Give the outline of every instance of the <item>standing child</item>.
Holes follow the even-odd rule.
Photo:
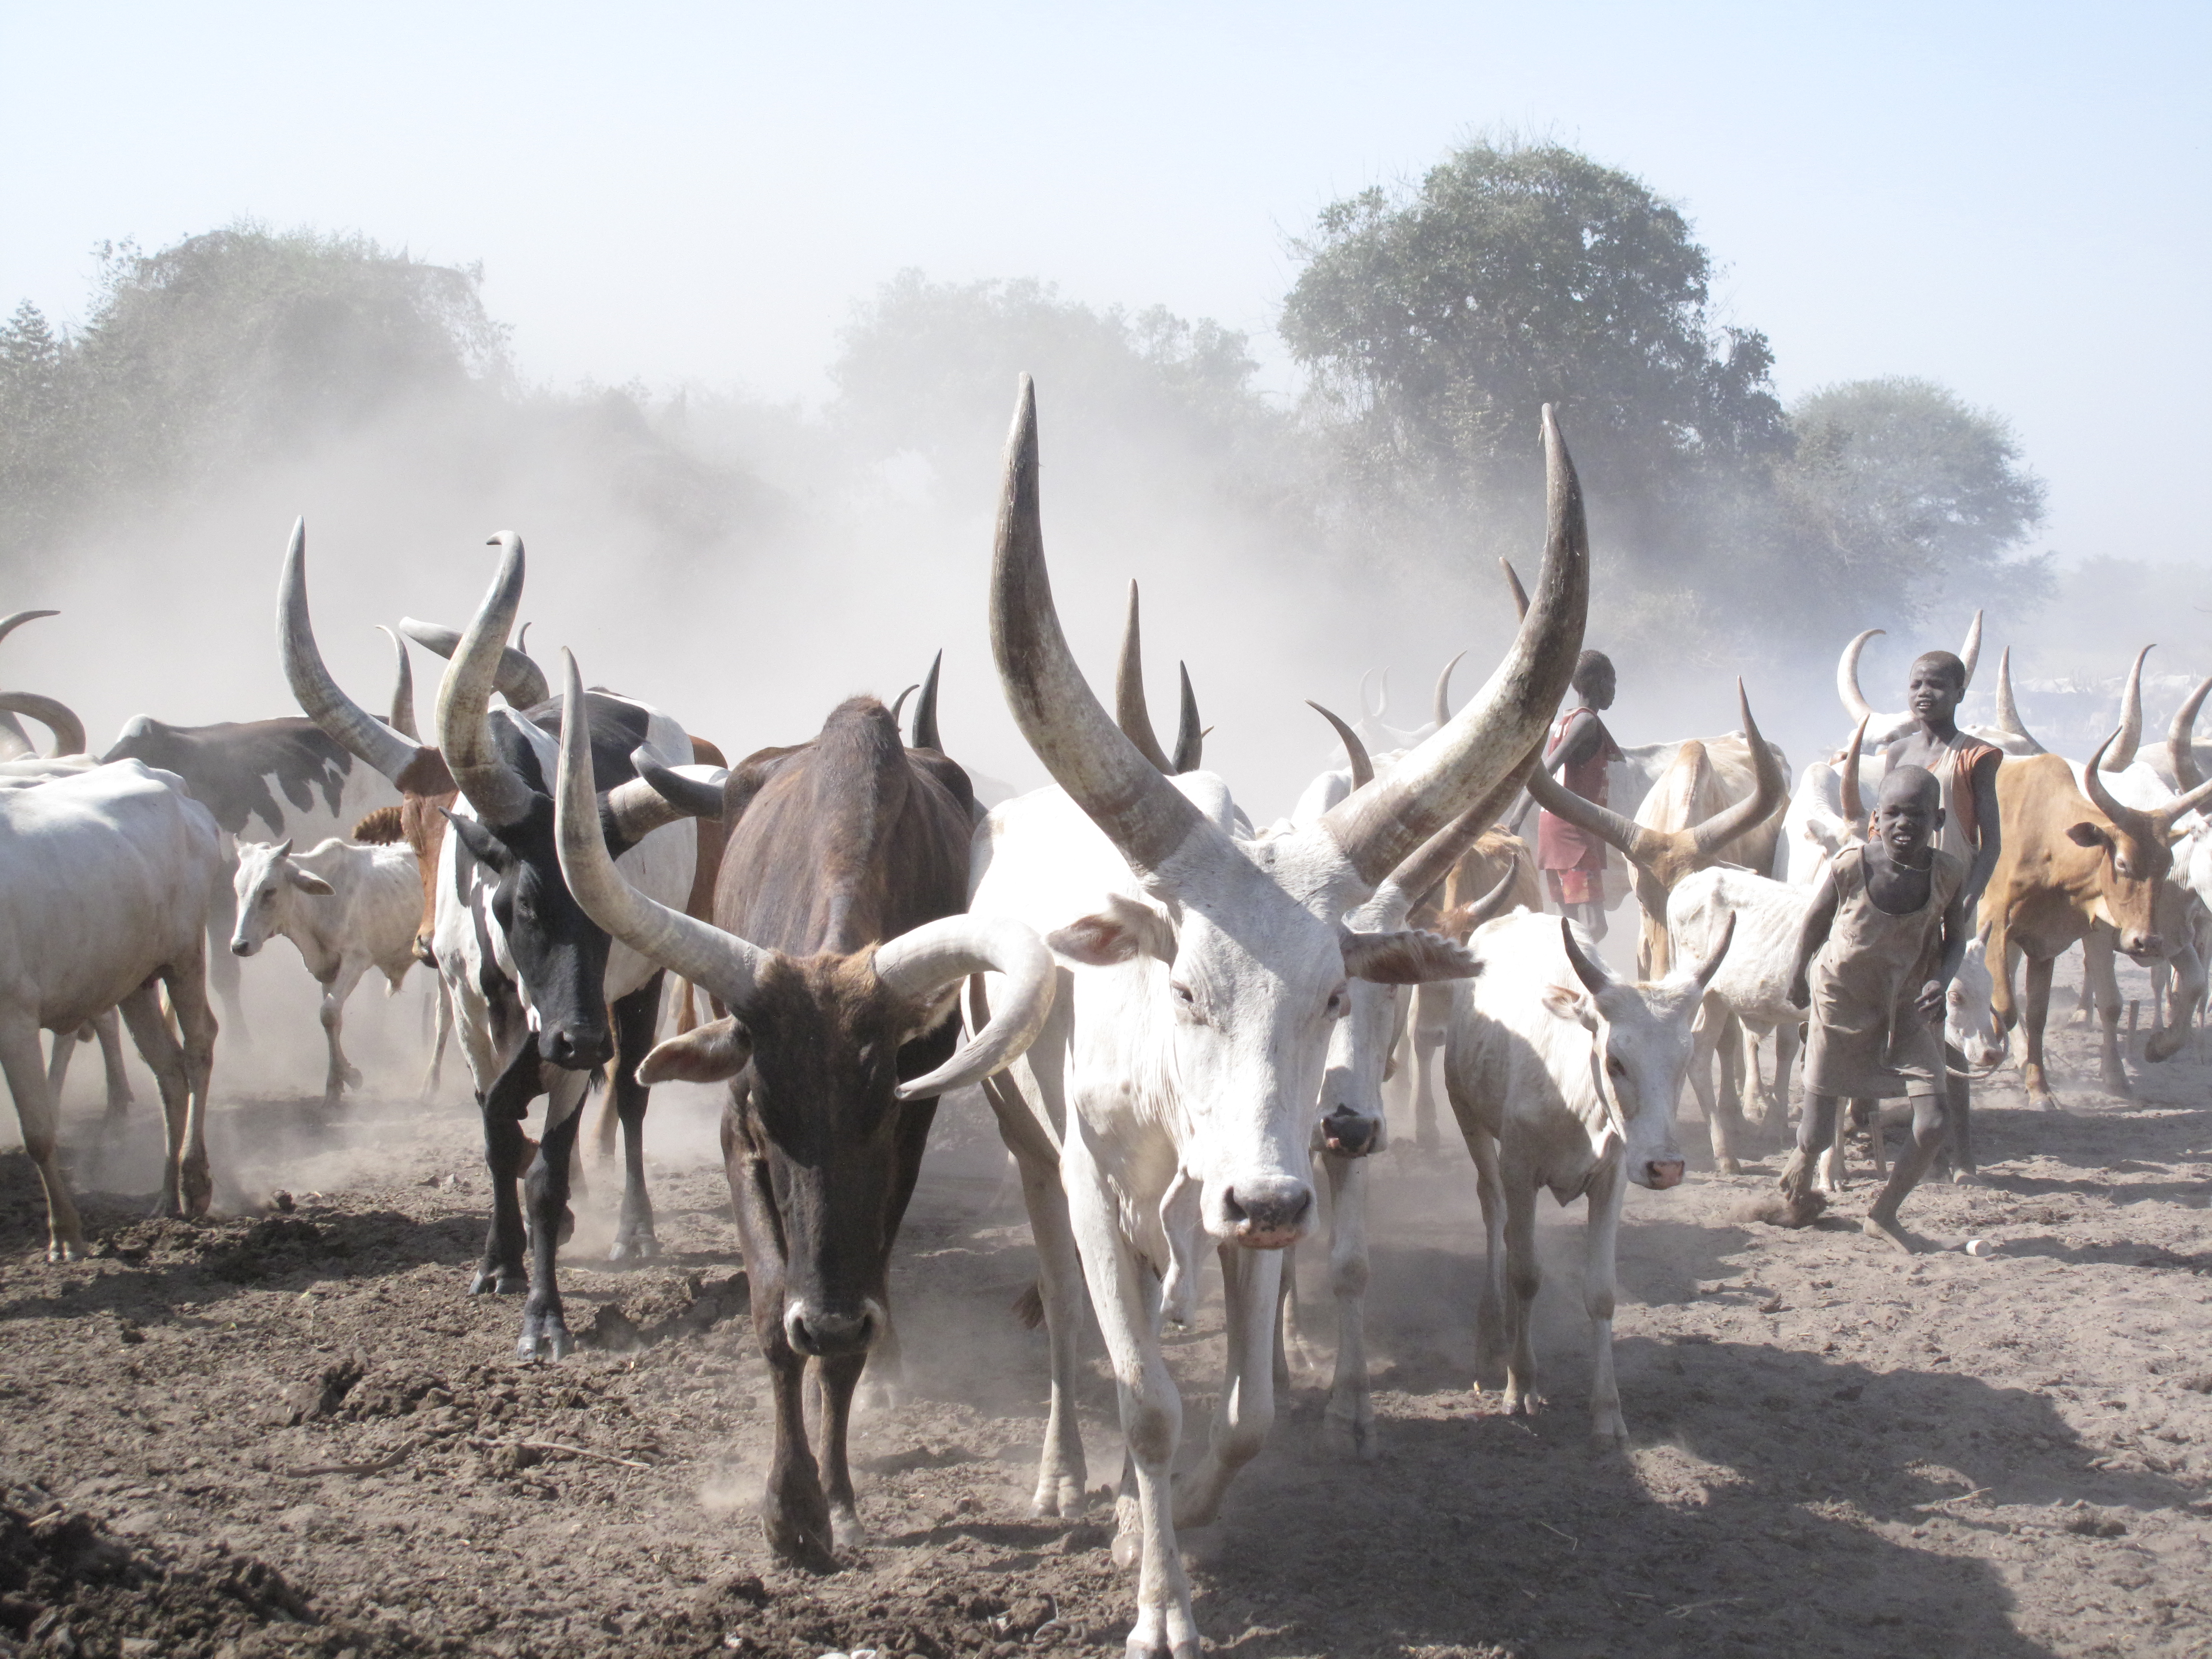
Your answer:
[[[1543,763],[1568,790],[1600,805],[1607,803],[1607,765],[1624,757],[1599,714],[1613,703],[1617,684],[1613,665],[1602,652],[1583,651],[1570,684],[1579,700],[1561,714],[1553,731]],[[1603,840],[1543,811],[1538,821],[1538,865],[1545,872],[1551,896],[1563,915],[1578,924],[1594,943],[1606,933],[1605,865],[1608,848]]]
[[[1936,651],[1917,657],[1908,673],[1907,701],[1915,725],[1886,750],[1887,765],[1923,767],[1936,776],[1943,824],[1936,845],[1966,865],[1963,899],[1970,932],[1975,926],[1978,902],[1998,860],[2002,840],[1995,781],[2003,751],[1960,731],[1955,718],[1967,685],[1963,661],[1949,652]],[[1949,1158],[1954,1182],[1972,1182],[1976,1173],[1971,1136],[1971,1089],[1965,1059],[1955,1048],[1947,1048]]]
[[[1913,1146],[1899,1160],[1863,1224],[1867,1232],[1908,1252],[1921,1247],[1898,1223],[1898,1208],[1943,1146],[1946,1127],[1942,1021],[1948,987],[1957,970],[1967,944],[1966,865],[1936,845],[1944,820],[1937,778],[1922,767],[1903,764],[1884,778],[1868,843],[1839,853],[1820,880],[1801,933],[1790,999],[1798,1006],[1810,1005],[1804,1073],[1805,1101],[1796,1146],[1781,1181],[1784,1224],[1806,1225],[1825,1205],[1810,1184],[1820,1151],[1831,1141],[1839,1099],[1906,1097],[1913,1106]]]

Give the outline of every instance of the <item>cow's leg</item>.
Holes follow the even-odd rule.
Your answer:
[[[2206,994],[2208,970],[2194,943],[2184,944],[2171,959],[2172,984],[2168,1000],[2166,1021],[2146,1043],[2145,1060],[2161,1063],[2180,1052]]]
[[[440,1082],[443,1055],[453,1030],[453,1006],[451,998],[443,978],[434,973],[430,979],[431,1013],[434,1027],[431,1054],[418,1094],[418,1099],[425,1103],[431,1099]]]
[[[2026,959],[2021,1013],[2021,1029],[2022,1046],[2021,1067],[2024,1087],[2030,1104],[2050,1109],[2061,1109],[2048,1087],[2044,1066],[2043,1048],[2054,963],[2052,958],[2030,957]]]
[[[59,1164],[57,1142],[58,1116],[54,1100],[47,1091],[46,1062],[34,1016],[22,1015],[0,1024],[0,1064],[15,1101],[26,1151],[39,1172],[46,1196],[49,1226],[49,1261],[75,1261],[84,1255],[85,1243],[82,1224]]]
[[[119,1127],[134,1103],[131,1083],[125,1066],[119,1017],[112,1008],[94,1018],[91,1024],[100,1047],[105,1079],[106,1103],[102,1135]]]
[[[2083,943],[2085,986],[2094,997],[2100,1025],[2099,1046],[2100,1084],[2106,1091],[2123,1098],[2131,1097],[2132,1091],[2120,1049],[2118,1032],[2122,1009],[2116,974],[2116,936],[2102,927],[2093,929]]]
[[[522,1333],[517,1345],[517,1358],[525,1360],[561,1359],[574,1349],[557,1284],[557,1254],[574,1225],[569,1202],[572,1166],[590,1074],[582,1072],[556,1071],[548,1091],[546,1115],[540,1146],[528,1169],[525,1185],[531,1256],[531,1286],[523,1313]]]
[[[155,1079],[164,1120],[166,1151],[163,1187],[152,1213],[157,1216],[179,1217],[186,1212],[178,1177],[178,1161],[185,1139],[190,1108],[190,1094],[182,1048],[161,1005],[157,979],[149,979],[118,1005],[137,1048]]]
[[[366,957],[349,953],[343,957],[331,979],[324,985],[319,1016],[326,1037],[327,1061],[324,1107],[330,1109],[337,1105],[344,1088],[359,1088],[362,1074],[346,1058],[343,1051],[342,1035],[344,1007],[370,964]]]
[[[225,860],[220,878],[211,887],[204,957],[209,989],[222,1008],[222,1022],[234,1045],[251,1048],[252,1042],[244,1015],[240,959],[228,949],[236,925],[236,896],[232,881],[235,872],[235,850]]]
[[[1730,1010],[1718,1035],[1716,1053],[1719,1076],[1718,1113],[1713,1121],[1716,1165],[1720,1174],[1740,1174],[1742,1167],[1734,1151],[1738,1132],[1744,1127],[1743,1117],[1745,1039],[1741,1024]]]
[[[1200,1638],[1191,1606],[1190,1586],[1176,1542],[1170,1478],[1182,1431],[1182,1401],[1158,1344],[1161,1282],[1148,1265],[1139,1261],[1120,1226],[1120,1199],[1100,1170],[1086,1142],[1087,1127],[1073,1112],[1060,1159],[1071,1217],[1087,1283],[1115,1373],[1122,1431],[1136,1489],[1121,1502],[1114,1556],[1118,1565],[1138,1565],[1137,1617],[1125,1646],[1131,1659],[1198,1659]],[[1232,1325],[1232,1353],[1250,1334]],[[1263,1316],[1273,1313],[1273,1282],[1261,1301]],[[1231,1306],[1250,1319],[1249,1298]],[[1271,1363],[1263,1345],[1257,1352],[1261,1366]]]
[[[1614,1366],[1613,1323],[1617,1295],[1616,1246],[1625,1184],[1618,1152],[1596,1171],[1586,1193],[1584,1294],[1586,1312],[1591,1323],[1592,1363],[1591,1434],[1601,1442],[1624,1442],[1628,1436],[1621,1413]]]
[[[1778,1136],[1786,1134],[1789,1128],[1790,1079],[1798,1058],[1802,1041],[1802,1027],[1787,1019],[1775,1028],[1774,1079],[1769,1097],[1763,1127]]]
[[[1506,1303],[1509,1348],[1504,1402],[1507,1414],[1531,1414],[1545,1402],[1537,1390],[1533,1345],[1533,1303],[1540,1285],[1540,1271],[1534,1240],[1536,1183],[1528,1170],[1517,1170],[1504,1178],[1504,1250],[1509,1294]]]
[[[1365,1461],[1378,1455],[1364,1344],[1364,1298],[1370,1278],[1366,1220],[1368,1159],[1325,1152],[1321,1158],[1331,1197],[1330,1278],[1337,1311],[1337,1337],[1334,1370],[1324,1419],[1324,1438],[1338,1451]],[[1290,1266],[1286,1251],[1283,1275],[1289,1276]]]
[[[1848,1133],[1855,1115],[1850,1108],[1858,1103],[1850,1103],[1832,1114],[1833,1129],[1820,1149],[1814,1188],[1820,1193],[1832,1196],[1842,1193],[1848,1185]]]
[[[833,1548],[842,1551],[857,1551],[865,1546],[867,1535],[858,1516],[848,1455],[848,1437],[854,1392],[872,1355],[864,1352],[817,1361],[816,1370],[821,1386],[820,1437],[822,1447],[822,1480],[828,1506]]]
[[[1415,986],[1407,1040],[1411,1057],[1413,1115],[1417,1150],[1425,1156],[1433,1156],[1439,1148],[1436,1096],[1434,1088],[1435,1060],[1444,1039],[1444,1031],[1451,1006],[1450,986],[1441,984]]]
[[[1724,1034],[1731,1025],[1724,1004],[1708,999],[1693,1020],[1692,1051],[1687,1073],[1692,1088],[1710,1133],[1716,1167],[1723,1173],[1740,1173],[1741,1165],[1733,1154],[1729,1135],[1715,1090],[1713,1074]]]
[[[619,1261],[642,1260],[659,1255],[653,1209],[646,1182],[642,1134],[650,1090],[636,1079],[636,1066],[651,1048],[659,1022],[663,975],[656,972],[645,985],[614,1002],[611,1009],[616,1048],[609,1091],[623,1131],[624,1146],[624,1187],[610,1261]]]
[[[180,1037],[187,1094],[187,1106],[181,1144],[171,1146],[171,1168],[185,1215],[204,1215],[212,1202],[212,1185],[205,1146],[205,1128],[211,1085],[213,1053],[219,1027],[210,1001],[204,958],[197,951],[162,969],[162,978]]]
[[[530,1156],[530,1144],[522,1128],[522,1119],[540,1086],[541,1065],[533,1042],[526,1039],[480,1100],[493,1207],[483,1256],[471,1284],[471,1293],[514,1294],[527,1291],[530,1283],[523,1259],[526,1233],[517,1186]]]
[[[1236,1473],[1261,1449],[1273,1423],[1275,1411],[1273,1370],[1274,1312],[1282,1265],[1279,1251],[1250,1249],[1232,1244],[1218,1249],[1224,1276],[1226,1358],[1223,1383],[1205,1453],[1197,1466],[1175,1483],[1174,1522],[1177,1528],[1208,1525],[1218,1517],[1219,1506]]]
[[[1926,1172],[1945,1145],[1947,1129],[1942,1095],[1933,1089],[1912,1096],[1912,1141],[1863,1221],[1864,1231],[1908,1254],[1928,1249],[1925,1242],[1903,1230],[1898,1221],[1898,1208]]]
[[[1478,1392],[1503,1386],[1506,1342],[1504,1229],[1505,1209],[1500,1174],[1498,1142],[1482,1125],[1473,1101],[1465,1095],[1448,1061],[1445,1071],[1447,1093],[1476,1171],[1478,1198],[1484,1224],[1486,1249],[1474,1322],[1475,1352],[1474,1389]]]
[[[1971,1121],[1972,1085],[1964,1053],[1948,1042],[1945,1046],[1945,1094],[1948,1131],[1946,1153],[1950,1164],[1950,1180],[1955,1184],[1967,1185],[1978,1184],[1978,1172],[1972,1146]]]

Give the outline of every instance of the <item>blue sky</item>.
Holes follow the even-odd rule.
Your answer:
[[[2064,553],[2212,560],[2199,481],[2212,436],[2206,405],[2212,9],[2200,5],[1509,6],[1369,3],[1356,5],[510,6],[0,5],[9,90],[0,112],[0,303],[26,295],[64,319],[82,313],[96,241],[131,236],[149,248],[238,217],[359,231],[441,260],[483,262],[488,300],[533,377],[741,384],[767,396],[815,398],[852,303],[905,265],[945,278],[1036,275],[1091,302],[1164,305],[1254,331],[1276,386],[1293,383],[1267,333],[1297,264],[1287,244],[1333,197],[1413,177],[1469,131],[1504,127],[1559,138],[1638,174],[1686,209],[1720,265],[1723,316],[1771,334],[1784,393],[1867,374],[1924,374],[2009,416],[2052,492],[2048,541]]]

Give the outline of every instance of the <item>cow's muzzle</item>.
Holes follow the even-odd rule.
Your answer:
[[[1641,1183],[1655,1190],[1664,1190],[1680,1185],[1684,1177],[1686,1166],[1682,1158],[1650,1159],[1644,1164],[1644,1178]]]
[[[857,1308],[817,1306],[802,1298],[787,1299],[783,1316],[784,1335],[792,1348],[800,1354],[817,1358],[833,1358],[866,1352],[872,1345],[880,1323],[875,1302],[865,1299]]]
[[[1322,1121],[1322,1144],[1327,1151],[1345,1157],[1364,1157],[1375,1150],[1382,1127],[1380,1120],[1358,1112],[1341,1103],[1332,1109]]]
[[[1303,1234],[1314,1205],[1311,1185],[1303,1181],[1280,1176],[1260,1178],[1224,1189],[1222,1198],[1223,1214],[1230,1224],[1232,1241],[1243,1247],[1257,1249],[1280,1249],[1296,1243]]]
[[[539,1035],[540,1058],[550,1064],[569,1071],[592,1071],[609,1062],[614,1057],[611,1034],[605,1025],[562,1025],[544,1029]]]
[[[242,957],[247,957],[255,954],[259,947],[256,942],[234,937],[228,946],[234,955]]]

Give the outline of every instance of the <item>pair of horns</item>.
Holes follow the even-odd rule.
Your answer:
[[[590,744],[580,675],[572,655],[563,651],[563,714],[556,796],[558,854],[570,891],[595,923],[643,956],[710,992],[740,1020],[778,953],[658,902],[631,887],[607,853],[592,784]],[[876,947],[872,963],[878,978],[900,997],[927,1006],[971,974],[995,971],[1009,981],[988,1022],[945,1066],[897,1087],[901,1099],[936,1096],[989,1076],[1028,1049],[1050,1012],[1056,971],[1050,954],[1031,930],[1013,920],[961,915],[927,923]]]
[[[1151,722],[1143,681],[1139,586],[1133,579],[1130,583],[1127,611],[1115,679],[1116,721],[1121,730],[1154,767],[1167,776],[1198,769],[1201,763],[1205,736],[1186,664],[1179,662],[1180,696],[1176,745],[1171,757],[1162,749]]]
[[[32,692],[0,693],[0,733],[4,732],[7,752],[0,752],[0,758],[19,758],[36,752],[14,719],[17,715],[26,716],[48,727],[55,744],[46,759],[87,752],[86,733],[81,720],[68,707],[57,700]],[[0,617],[0,641],[28,621],[60,615],[52,609],[30,609]]]
[[[1699,823],[1677,832],[1662,832],[1646,828],[1613,810],[1585,799],[1564,787],[1541,765],[1531,769],[1527,787],[1539,805],[1553,815],[1610,843],[1638,866],[1653,869],[1678,847],[1678,837],[1687,836],[1689,848],[1699,860],[1710,860],[1724,847],[1762,823],[1784,797],[1787,785],[1780,766],[1758,729],[1740,680],[1738,684],[1740,717],[1754,768],[1754,793]],[[1856,767],[1850,773],[1852,793],[1856,793]]]
[[[938,698],[943,652],[938,651],[922,683],[902,690],[891,706],[891,717],[896,726],[907,699],[919,689],[921,695],[915,708],[910,747],[943,751],[938,724]]]
[[[1887,631],[1881,629],[1869,629],[1860,633],[1845,646],[1838,659],[1836,683],[1838,694],[1850,716],[1856,720],[1866,720],[1875,714],[1860,690],[1857,675],[1858,659],[1868,641]],[[1960,653],[1966,684],[1970,686],[1977,667],[1983,632],[1983,611],[1976,610]]]

